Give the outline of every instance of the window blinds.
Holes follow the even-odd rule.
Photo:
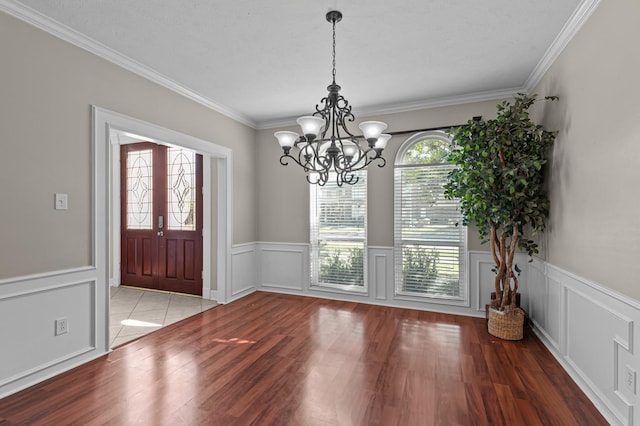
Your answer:
[[[357,184],[338,187],[335,181],[335,176],[330,176],[328,182],[323,186],[311,185],[311,265],[312,285],[347,286],[365,287],[365,278],[367,195],[366,171],[360,171],[356,173],[360,180]]]
[[[465,232],[457,201],[445,199],[443,186],[447,182],[449,173],[454,166],[449,164],[435,163],[437,164],[396,166],[395,187],[396,196],[395,207],[395,220],[396,294],[415,295],[447,299],[465,300],[464,259]]]

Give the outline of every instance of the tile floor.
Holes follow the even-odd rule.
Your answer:
[[[153,291],[123,286],[118,287],[110,287],[110,331],[111,347],[117,346],[159,329],[164,326],[171,324],[215,306],[217,302],[199,297],[175,293]]]

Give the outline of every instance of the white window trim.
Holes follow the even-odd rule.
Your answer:
[[[408,138],[401,146],[396,155],[394,163],[394,273],[393,297],[397,300],[414,301],[419,301],[454,306],[470,306],[469,265],[469,255],[467,245],[467,228],[465,225],[463,233],[460,257],[460,263],[461,283],[464,293],[464,297],[460,298],[450,297],[445,296],[441,297],[435,297],[431,295],[410,294],[398,291],[402,277],[402,255],[400,235],[399,234],[399,195],[397,177],[399,167],[408,167],[402,163],[403,158],[416,142],[426,139],[438,139],[449,142],[451,140],[444,131],[437,130],[418,132]],[[461,222],[459,226],[463,226]]]
[[[320,261],[316,257],[319,253],[318,235],[313,234],[317,232],[319,217],[317,202],[317,192],[324,187],[314,184],[310,185],[310,247],[309,251],[310,269],[310,277],[309,286],[311,290],[315,290],[346,294],[350,294],[365,295],[369,293],[368,276],[368,176],[366,177],[367,187],[365,204],[367,207],[364,217],[363,265],[363,286],[349,285],[345,285],[319,282],[319,277]],[[365,169],[364,173],[367,173]]]

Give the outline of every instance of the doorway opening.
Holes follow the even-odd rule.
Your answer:
[[[97,129],[104,128],[105,132],[96,131],[95,137],[107,160],[104,164],[109,178],[106,209],[109,234],[99,235],[98,239],[101,246],[107,248],[109,286],[120,286],[121,237],[120,232],[121,213],[120,174],[120,146],[146,141],[162,145],[186,148],[202,155],[203,185],[202,195],[203,199],[202,226],[203,230],[202,297],[222,303],[226,303],[230,294],[232,209],[232,151],[225,147],[116,113],[94,107],[94,121]]]
[[[107,352],[111,346],[109,333],[110,287],[120,285],[120,198],[119,149],[122,144],[144,141],[187,148],[201,154],[203,158],[203,269],[202,299],[215,300],[219,303],[227,303],[231,294],[231,238],[233,226],[232,207],[232,150],[220,145],[98,107],[92,106],[94,152],[94,194],[92,264],[96,273],[98,288],[95,320],[98,346]]]

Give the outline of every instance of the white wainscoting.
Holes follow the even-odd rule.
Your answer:
[[[105,303],[107,288],[106,281],[97,279],[95,267],[88,267],[0,281],[0,356],[0,398],[32,385],[104,354],[108,351],[107,326]],[[67,318],[68,333],[55,336],[55,320]]]
[[[637,381],[640,368],[640,357],[633,343],[640,338],[637,325],[640,320],[640,303],[538,259],[529,264],[530,280],[528,287],[529,313],[536,333],[572,377],[611,424],[630,425],[640,425],[640,416],[636,414],[639,402]]]
[[[367,274],[368,283],[375,301],[386,301],[389,297],[393,295],[393,285],[389,286],[394,280],[394,272],[393,263],[394,259],[393,249],[388,247],[378,247],[368,246],[368,276]]]
[[[233,245],[231,252],[231,293],[227,299],[229,303],[253,292],[256,290],[257,277],[256,244],[252,243]]]
[[[480,278],[492,275],[492,267],[490,254],[483,252],[470,252],[467,261],[470,280],[470,302],[463,305],[453,305],[417,297],[395,296],[393,247],[369,246],[367,256],[367,285],[364,291],[344,291],[340,289],[310,286],[309,253],[309,245],[272,242],[260,242],[255,244],[256,268],[252,270],[248,264],[233,262],[234,288],[237,272],[246,276],[254,271],[256,279],[254,288],[265,291],[304,295],[350,301],[409,308],[473,316],[485,316],[484,304],[488,303],[490,291],[493,285],[493,279],[481,289],[478,283]],[[241,252],[249,259],[250,244],[234,247],[234,260]],[[241,288],[247,289],[251,286],[247,285]]]
[[[258,246],[258,274],[260,287],[263,289],[270,289],[274,291],[280,290],[292,293],[303,293],[305,288],[309,286],[309,246],[306,244],[282,244],[260,243]]]

